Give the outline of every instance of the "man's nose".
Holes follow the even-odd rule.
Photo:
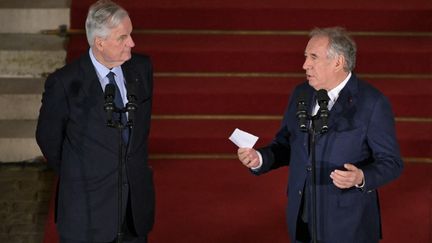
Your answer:
[[[135,44],[131,36],[130,35],[128,42],[128,46],[132,47],[131,48],[135,46]]]
[[[305,70],[307,70],[310,65],[309,64],[307,59],[306,59],[303,64],[303,67],[301,67]]]

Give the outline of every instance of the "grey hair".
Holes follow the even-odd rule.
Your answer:
[[[346,61],[344,68],[344,70],[348,72],[354,70],[356,63],[356,55],[357,49],[356,44],[352,38],[348,34],[344,28],[338,27],[332,27],[330,28],[316,28],[311,31],[309,35],[311,37],[327,37],[329,41],[327,56],[330,58],[334,58],[338,55],[343,55]]]
[[[90,6],[86,20],[85,29],[86,27],[86,34],[89,45],[93,47],[95,37],[107,38],[113,28],[117,27],[124,18],[128,16],[127,11],[120,6],[113,2],[109,0],[100,0]]]

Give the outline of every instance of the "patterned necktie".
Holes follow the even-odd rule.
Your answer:
[[[122,109],[125,107],[124,106],[121,94],[119,88],[116,83],[115,80],[114,75],[116,75],[112,72],[109,72],[107,75],[110,84],[114,84],[115,88],[115,97],[114,101],[115,105],[118,109]],[[125,126],[122,132],[123,141],[127,146],[129,139],[129,127],[126,126],[127,122],[126,113],[115,113],[114,116],[117,120],[122,122],[123,126]]]

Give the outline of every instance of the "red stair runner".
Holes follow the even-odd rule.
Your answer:
[[[177,30],[167,34],[133,33],[135,52],[149,54],[152,58],[155,70],[154,103],[150,143],[150,154],[163,154],[173,156],[211,154],[235,155],[236,147],[226,138],[237,127],[260,136],[257,147],[267,144],[276,133],[291,91],[295,85],[303,81],[304,49],[309,38],[304,35],[286,35],[279,31],[306,31],[316,26],[322,27],[340,25],[353,32],[365,31],[382,32],[406,32],[404,36],[356,35],[358,54],[356,73],[382,91],[390,100],[397,118],[396,129],[403,157],[412,160],[432,159],[432,2],[428,0],[401,1],[387,0],[373,2],[336,0],[322,1],[251,0],[247,1],[197,0],[182,1],[170,0],[148,0],[144,1],[118,0],[130,13],[135,29],[154,30]],[[262,177],[253,177],[237,160],[205,159],[190,160],[167,159],[150,161],[154,169],[157,194],[156,225],[150,236],[150,242],[164,243],[179,242],[191,243],[288,242],[284,216],[287,170],[283,169]],[[384,243],[403,242],[431,242],[432,164],[408,162],[401,178],[381,189]],[[94,0],[72,0],[71,28],[82,30],[89,5]],[[88,45],[83,34],[70,37],[68,49],[68,62],[88,50]],[[247,35],[236,32],[229,34],[187,34],[184,30],[242,30],[271,31],[265,35],[259,32]],[[57,243],[56,231],[50,214],[44,243]],[[171,115],[187,115],[179,118]]]

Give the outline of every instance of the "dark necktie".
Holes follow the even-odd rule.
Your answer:
[[[107,76],[109,80],[109,83],[114,84],[116,92],[115,93],[115,97],[114,102],[117,108],[119,109],[123,109],[125,107],[124,106],[120,91],[115,81],[114,75],[116,75],[112,72],[108,72]],[[119,121],[123,124],[124,128],[122,132],[123,141],[127,146],[129,139],[129,127],[126,126],[127,122],[126,113],[115,113],[114,115],[115,119]]]

